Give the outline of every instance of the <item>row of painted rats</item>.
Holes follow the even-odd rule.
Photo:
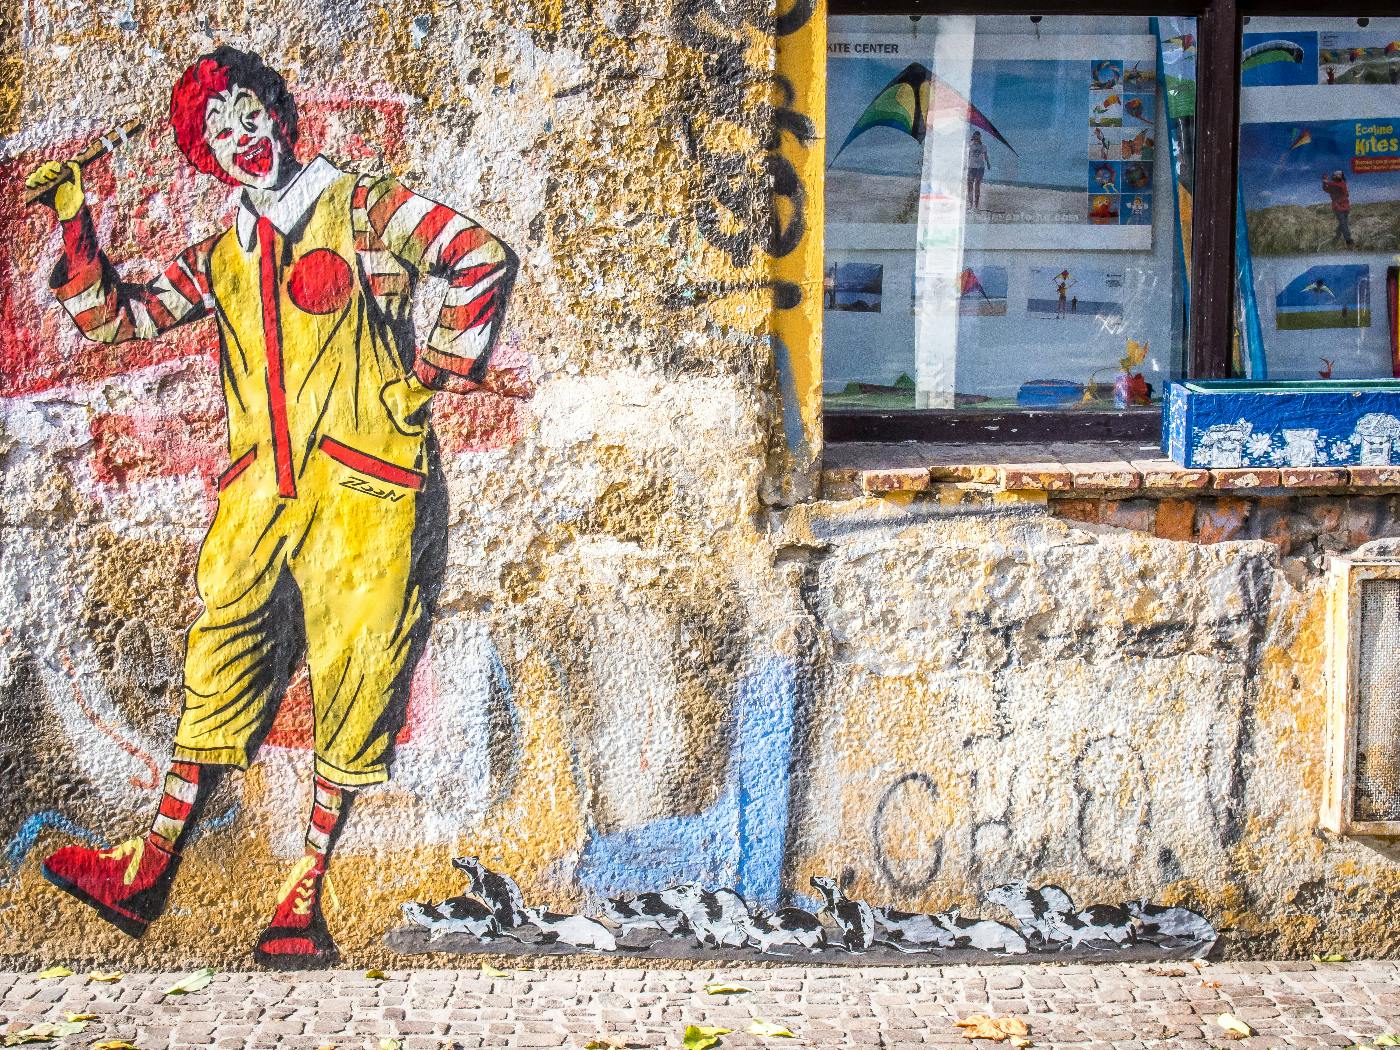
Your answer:
[[[698,948],[749,948],[768,955],[835,950],[854,954],[887,948],[903,953],[934,953],[958,950],[976,950],[1010,955],[1084,948],[1110,950],[1140,944],[1208,952],[1217,934],[1206,918],[1186,908],[1160,906],[1141,901],[1077,908],[1068,893],[1056,886],[1034,888],[1022,879],[995,887],[983,899],[1010,912],[1016,927],[992,919],[963,917],[955,911],[925,914],[878,906],[847,896],[842,883],[825,876],[809,880],[823,901],[817,912],[790,906],[773,911],[749,903],[733,889],[710,890],[691,884],[602,901],[595,915],[565,914],[527,906],[518,885],[507,875],[489,870],[478,858],[464,857],[452,861],[468,880],[466,893],[437,903],[412,901],[401,906],[406,919],[429,930],[430,941],[457,932],[484,942],[503,938],[533,944],[560,944],[593,951],[641,950],[661,939],[691,938]]]

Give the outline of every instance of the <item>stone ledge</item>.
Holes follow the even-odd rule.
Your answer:
[[[1133,496],[1159,498],[1208,490],[1245,494],[1254,491],[1304,491],[1333,494],[1354,490],[1400,489],[1400,466],[1212,469],[1185,468],[1161,456],[1156,447],[1132,442],[1107,442],[1039,445],[998,444],[882,443],[829,443],[824,452],[821,493],[826,500],[922,492],[949,484],[988,490]]]

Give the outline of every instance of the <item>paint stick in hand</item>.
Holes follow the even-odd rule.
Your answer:
[[[80,153],[71,159],[82,168],[126,144],[132,136],[138,133],[144,126],[140,118],[134,118],[95,139]],[[54,182],[27,190],[24,197],[24,203],[31,206],[53,192],[55,188],[70,180],[71,176],[69,170],[65,168],[63,175]]]

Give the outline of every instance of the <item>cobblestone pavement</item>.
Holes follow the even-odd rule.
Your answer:
[[[505,979],[467,970],[392,971],[381,981],[354,970],[302,974],[220,973],[206,989],[174,998],[162,994],[181,974],[131,974],[114,984],[91,983],[82,975],[38,980],[34,974],[0,973],[6,1033],[42,1021],[62,1021],[68,1012],[97,1014],[85,1031],[48,1045],[87,1047],[99,1039],[129,1039],[143,1050],[192,1047],[378,1048],[383,1037],[399,1040],[403,1050],[494,1047],[581,1047],[600,1035],[640,1048],[679,1048],[686,1023],[734,1028],[719,1048],[812,1046],[861,1048],[986,1047],[1009,1045],[966,1041],[953,1022],[980,1012],[1024,1017],[1035,1047],[1342,1047],[1400,1030],[1400,962],[1210,964],[1199,971],[1190,963],[924,967],[641,970],[637,969],[568,969],[516,971]],[[1215,1019],[1226,1010],[1255,1028],[1256,1036],[1231,1041]],[[761,1039],[744,1031],[755,1018],[786,1025],[795,1039]],[[748,986],[748,994],[707,995],[703,985],[716,978]]]

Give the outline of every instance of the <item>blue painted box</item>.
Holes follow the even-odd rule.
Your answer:
[[[1400,462],[1400,380],[1261,382],[1234,380],[1201,380],[1172,383],[1163,404],[1163,451],[1183,466],[1211,468],[1388,465]]]

